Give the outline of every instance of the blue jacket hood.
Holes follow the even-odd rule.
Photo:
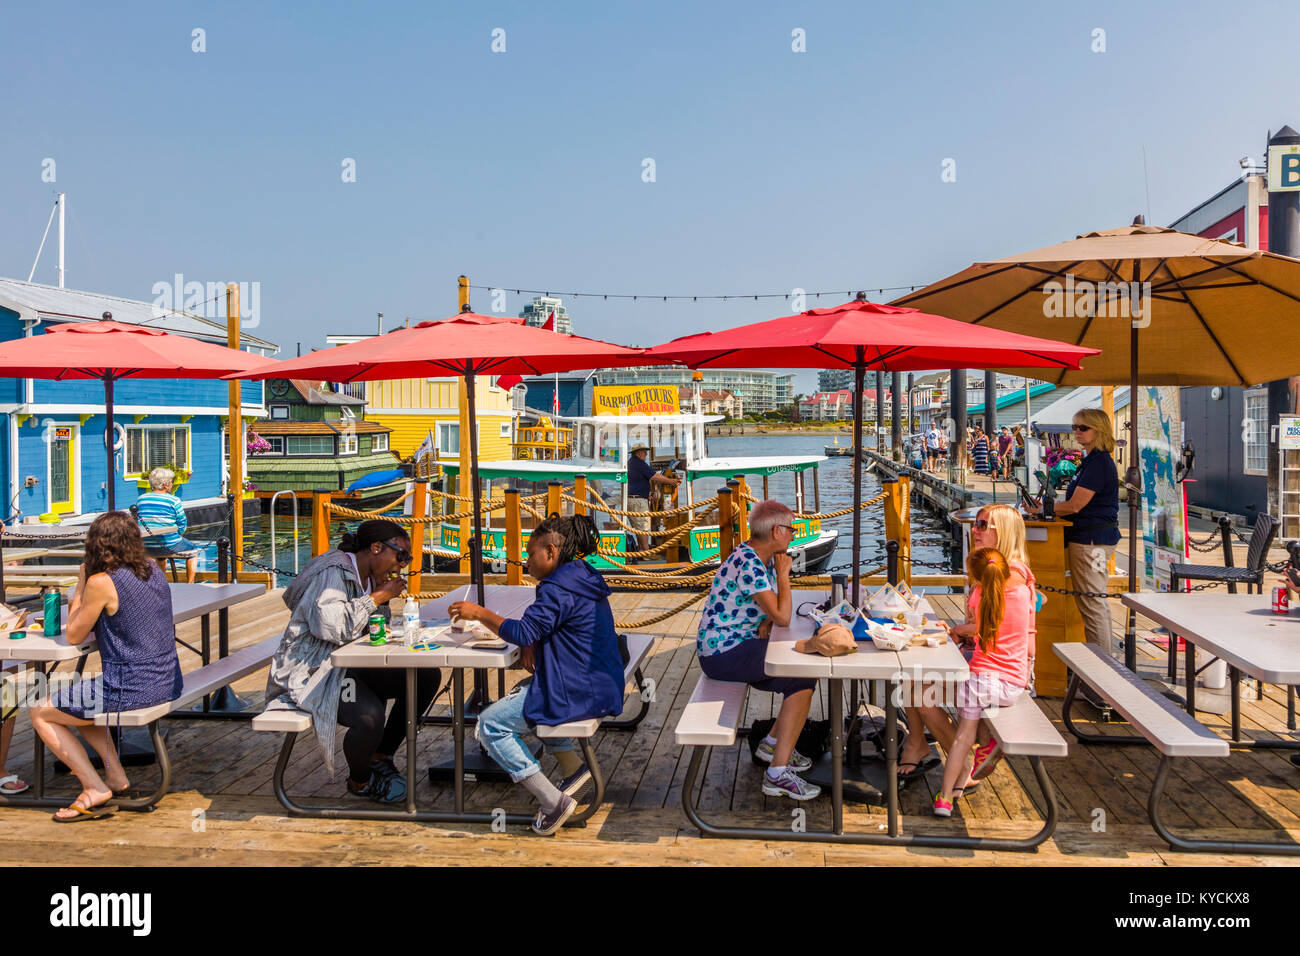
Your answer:
[[[577,596],[591,600],[599,600],[610,595],[611,591],[601,575],[593,569],[587,561],[579,559],[562,563],[545,581],[556,586]]]

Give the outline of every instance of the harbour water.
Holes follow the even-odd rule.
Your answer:
[[[292,515],[279,514],[274,521],[276,552],[274,563],[271,554],[271,516],[246,520],[244,531],[245,559],[292,572],[296,550],[299,568],[311,558],[310,519],[304,515],[298,518],[298,538],[294,540]],[[800,455],[820,455],[828,439],[822,434],[800,435],[762,435],[709,438],[708,450],[711,457],[770,457]],[[948,563],[950,559],[950,534],[945,519],[914,506],[912,510],[912,544],[914,557],[919,561]],[[819,481],[821,512],[832,512],[850,507],[852,499],[853,458],[840,456],[821,463]],[[886,557],[882,506],[875,505],[863,510],[861,526],[862,561],[867,568],[883,565]],[[852,513],[826,520],[823,526],[839,530],[839,541],[829,566],[851,565]],[[225,526],[212,525],[193,529],[186,536],[204,546],[200,568],[216,567],[216,540],[225,533]],[[793,473],[782,473],[769,477],[769,495],[794,507],[795,498]],[[864,476],[862,494],[864,501],[881,493],[879,476],[869,473]],[[710,497],[717,491],[718,479],[698,479],[694,491],[697,499]],[[335,541],[356,523],[339,521],[331,525],[331,541]],[[810,476],[805,510],[813,511],[812,484]],[[761,478],[752,484],[753,494],[761,494]],[[290,578],[280,575],[277,582],[283,587]]]

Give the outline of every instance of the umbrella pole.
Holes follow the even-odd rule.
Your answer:
[[[1129,549],[1128,592],[1137,592],[1138,525],[1141,502],[1141,474],[1138,453],[1138,329],[1133,327],[1130,334],[1129,455],[1130,464],[1126,478],[1128,489],[1129,521]],[[1136,653],[1136,611],[1128,607],[1126,616],[1124,654],[1126,668],[1135,672],[1137,668]],[[1136,260],[1134,266],[1134,279],[1138,279]]]
[[[475,374],[472,369],[466,372],[468,437],[470,456],[473,518],[472,533],[469,543],[471,583],[476,586],[477,603],[485,606],[485,590],[481,552],[482,519],[476,420]]]
[[[860,586],[861,515],[860,511],[863,449],[862,440],[863,394],[865,375],[864,347],[855,345],[855,380],[854,404],[853,457],[853,535],[852,550],[853,572],[852,600],[855,606],[860,606]]]
[[[114,380],[107,375],[104,379],[106,418],[106,429],[104,442],[106,447],[107,457],[107,511],[115,511],[115,477],[114,458],[115,452],[113,403]]]

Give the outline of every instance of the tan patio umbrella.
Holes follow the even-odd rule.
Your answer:
[[[993,328],[1052,338],[1102,350],[1080,370],[997,369],[1065,385],[1131,385],[1127,486],[1140,493],[1140,471],[1137,466],[1137,385],[1251,385],[1289,376],[1300,370],[1300,260],[1155,226],[1135,226],[1084,234],[1071,241],[972,266],[893,302]],[[1139,494],[1129,494],[1129,589],[1135,591]],[[1126,629],[1125,662],[1135,670],[1134,615],[1130,612]]]

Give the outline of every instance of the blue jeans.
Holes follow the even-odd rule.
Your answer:
[[[509,773],[512,781],[517,783],[538,772],[541,766],[523,744],[521,735],[531,731],[523,715],[523,711],[527,690],[526,686],[516,688],[505,697],[491,704],[479,714],[475,735],[483,748],[502,769]],[[574,741],[568,737],[545,740],[545,748],[554,753],[574,750]]]

